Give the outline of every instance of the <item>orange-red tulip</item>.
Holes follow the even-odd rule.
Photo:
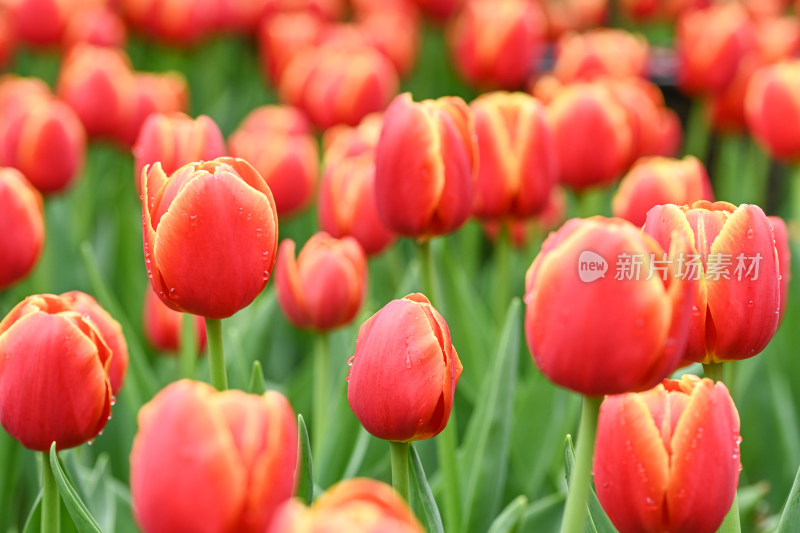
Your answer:
[[[9,2],[4,2],[4,8],[8,9],[17,39],[25,43],[36,46],[56,46],[61,42],[68,16],[71,10],[71,0],[17,0]]]
[[[312,137],[310,123],[299,110],[286,106],[262,106],[252,111],[244,120],[238,129],[231,134],[229,142],[231,156],[239,157],[251,163],[266,181],[272,191],[279,216],[291,215],[304,209],[311,201],[315,191],[318,173],[318,153],[316,140]]]
[[[115,47],[123,48],[127,40],[127,34],[124,22],[117,12],[107,6],[98,5],[98,6],[80,9],[71,15],[66,27],[63,39],[65,50],[79,43],[84,43],[98,46]]]
[[[383,122],[382,113],[373,113],[368,115],[355,127],[341,125],[328,129],[324,134],[322,140],[324,152],[324,161],[326,166],[336,164],[339,160],[353,156],[358,156],[369,153],[374,155],[381,132]]]
[[[45,235],[44,215],[41,195],[24,177],[20,172],[14,169],[0,167],[0,227],[3,228],[0,234],[0,290],[7,288],[25,277],[33,270],[43,250]]]
[[[318,44],[321,33],[328,25],[327,21],[309,12],[299,11],[300,12],[281,13],[264,19],[258,30],[259,53],[262,69],[274,85],[279,85],[284,71],[292,59],[304,48]]]
[[[279,248],[276,275],[278,301],[286,317],[295,327],[326,331],[345,325],[352,321],[360,309],[366,295],[368,273],[365,253],[354,238],[335,239],[323,231],[311,236],[295,258],[295,242],[290,239],[283,240]]]
[[[644,225],[647,213],[654,206],[664,204],[690,205],[699,200],[713,201],[713,194],[708,176],[702,162],[693,156],[686,156],[683,160],[661,157],[648,157],[640,159],[622,179],[612,202],[612,211],[614,216],[624,218],[638,226]]]
[[[669,248],[675,240],[689,240],[690,248],[678,266],[682,268],[682,278],[693,278],[698,280],[691,313],[692,322],[684,362],[714,363],[748,358],[762,351],[775,333],[783,304],[780,300],[780,271],[771,222],[758,206],[746,204],[737,207],[729,203],[700,201],[691,206],[659,205],[648,211],[644,231],[656,239],[662,247]]]
[[[789,285],[791,278],[791,254],[790,241],[788,229],[786,224],[782,218],[775,216],[769,216],[768,218],[772,226],[780,272],[780,295],[781,309],[780,318],[782,319],[788,303]]]
[[[16,37],[13,31],[13,23],[10,14],[6,11],[0,10],[0,69],[4,68],[13,55],[14,50],[16,46]]]
[[[120,0],[119,4],[122,11],[129,23],[138,30],[146,34],[171,43],[184,46],[195,43],[209,35],[219,25],[221,4],[216,0]]]
[[[0,422],[7,432],[27,448],[47,452],[55,440],[58,450],[77,446],[96,437],[109,420],[113,401],[112,390],[108,375],[112,354],[94,324],[59,296],[45,295],[30,296],[17,305],[0,323],[0,371]]]
[[[395,98],[385,113],[380,137],[376,150],[376,196],[379,215],[389,229],[401,235],[420,237],[445,234],[456,230],[465,222],[471,212],[478,165],[478,153],[472,112],[460,98],[450,97],[414,102],[407,92]]]
[[[420,32],[418,17],[408,9],[377,9],[363,16],[358,23],[359,30],[363,33],[367,41],[389,58],[401,76],[408,74],[414,66],[419,48]]]
[[[360,328],[348,378],[348,401],[356,417],[368,432],[381,439],[404,442],[432,438],[443,430],[447,424],[453,404],[456,385],[463,367],[451,342],[449,329],[444,319],[423,294],[411,294],[402,299],[393,300],[362,324]]]
[[[474,116],[478,148],[478,170],[473,211],[476,216],[484,219],[499,218],[525,218],[536,214],[544,209],[553,187],[558,180],[558,163],[551,127],[546,120],[545,109],[535,98],[525,93],[492,92],[478,97],[470,106]]]
[[[232,390],[220,392],[203,383],[183,379],[166,387],[141,409],[138,417],[139,429],[134,441],[130,459],[131,498],[135,520],[145,533],[165,533],[184,531],[263,533],[270,523],[276,509],[292,496],[297,459],[297,427],[293,411],[285,397],[272,390],[260,396]]]
[[[797,95],[796,88],[800,82],[800,60],[792,60],[781,63],[762,67],[753,74],[748,85],[745,98],[745,115],[750,132],[764,149],[776,158],[792,161],[800,161],[800,99]]]
[[[736,492],[741,466],[740,455],[739,416],[725,384],[686,374],[679,380],[667,380],[647,392],[610,396],[605,399],[600,409],[594,459],[594,481],[599,501],[614,525],[621,531],[674,532],[711,533],[717,530],[731,506]]]
[[[461,76],[471,84],[481,87],[512,89],[520,88],[535,70],[535,64],[543,52],[546,29],[544,14],[537,3],[524,0],[509,0],[501,2],[482,0],[470,0],[454,20],[447,34],[452,57]]]
[[[218,126],[209,116],[201,115],[194,119],[182,113],[156,113],[149,116],[142,126],[133,148],[135,161],[134,170],[138,187],[142,170],[145,166],[159,162],[164,173],[171,174],[182,166],[195,161],[207,161],[228,154],[224,139]]]
[[[108,376],[114,397],[118,394],[123,385],[129,362],[128,346],[119,323],[91,296],[80,291],[71,291],[60,295],[60,298],[64,300],[83,316],[84,320],[90,321],[99,333],[111,352],[110,364],[108,368]]]
[[[143,328],[145,337],[152,346],[161,351],[169,353],[176,353],[181,349],[182,313],[175,311],[164,304],[155,292],[148,287],[145,292],[145,297],[143,306],[142,317]],[[207,341],[205,327],[205,322],[201,317],[193,316],[196,337],[195,342],[199,352],[204,351]]]
[[[568,31],[573,31],[605,25],[609,3],[609,0],[539,0],[545,11],[548,24],[548,33],[552,41]]]
[[[681,361],[689,332],[690,310],[696,282],[674,276],[674,260],[689,246],[689,242],[675,242],[672,248],[663,249],[655,240],[625,220],[595,217],[588,219],[571,219],[545,241],[539,254],[527,272],[525,333],[533,359],[543,374],[556,384],[586,395],[597,396],[649,389],[673,372]]]
[[[183,75],[175,72],[170,72],[154,74],[134,72],[134,82],[135,96],[134,111],[129,117],[127,124],[122,125],[119,137],[124,146],[134,146],[143,125],[149,116],[156,113],[171,115],[177,113],[185,113],[188,108],[188,85]],[[209,157],[209,159],[223,154],[224,151]]]
[[[215,319],[228,317],[249,304],[266,286],[276,259],[278,224],[275,204],[268,186],[255,169],[243,160],[234,158],[218,158],[212,161],[187,164],[168,176],[158,163],[142,170],[142,193],[144,248],[147,272],[153,287],[163,301],[173,309]]]
[[[558,41],[557,58],[553,69],[555,76],[563,82],[585,80],[589,81],[601,77],[609,76],[619,78],[646,76],[649,56],[649,47],[644,37],[619,29],[603,28],[580,33],[567,33]]]
[[[424,533],[423,529],[405,502],[395,493],[391,487],[381,482],[364,478],[354,478],[339,482],[330,488],[308,508],[296,500],[290,500],[279,509],[267,533],[318,533],[338,531],[352,533]]]

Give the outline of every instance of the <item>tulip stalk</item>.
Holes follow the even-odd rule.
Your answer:
[[[592,464],[599,412],[603,397],[584,396],[582,410],[579,425],[574,467],[571,474],[568,493],[564,511],[561,533],[583,533],[586,516],[587,501],[591,479]]]
[[[495,272],[496,278],[494,286],[494,311],[499,317],[503,315],[510,302],[510,288],[511,238],[509,226],[505,224],[500,224],[500,230],[495,245],[494,256],[495,254]]]
[[[327,333],[321,332],[317,334],[314,355],[313,382],[314,386],[313,407],[313,447],[312,456],[319,461],[325,434],[326,424],[326,416],[329,394],[329,372],[330,366],[329,355],[329,337]]]
[[[706,155],[708,151],[708,147],[710,136],[710,129],[705,114],[703,100],[696,98],[691,101],[686,131],[684,150],[684,155],[693,155],[702,160],[706,160]]]
[[[198,347],[195,340],[196,336],[195,327],[192,314],[184,313],[182,317],[182,324],[179,359],[180,373],[181,377],[190,379],[194,377],[195,371],[195,365],[197,357]]]
[[[205,319],[208,350],[208,354],[210,369],[210,380],[212,385],[218,390],[223,391],[227,389],[227,380],[223,345],[222,338],[222,323],[221,319],[213,319],[206,317]]]
[[[409,450],[409,442],[402,442],[390,441],[391,462],[392,476],[392,485],[396,492],[403,498],[405,502],[409,502],[409,466],[408,462]]]
[[[42,452],[41,456],[42,460],[42,484],[43,490],[41,504],[41,533],[58,533],[60,530],[60,498],[57,485],[55,479],[50,462],[50,456],[48,452]]]

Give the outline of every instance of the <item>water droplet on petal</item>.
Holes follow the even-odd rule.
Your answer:
[[[746,238],[751,239],[753,238],[754,234],[754,230],[751,228],[749,228],[746,232]]]

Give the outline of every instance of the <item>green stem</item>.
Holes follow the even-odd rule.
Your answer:
[[[194,315],[184,313],[182,317],[182,326],[181,331],[179,360],[180,374],[182,378],[193,379],[195,372],[195,366],[198,353],[198,347],[196,341],[196,333],[194,323]]]
[[[800,163],[791,167],[790,168],[790,198],[791,204],[790,209],[791,209],[790,213],[791,220],[800,221]]]
[[[48,452],[42,452],[41,456],[42,460],[42,480],[43,492],[41,504],[41,533],[58,533],[60,530],[60,497],[50,462],[50,456]]]
[[[329,395],[329,377],[330,362],[328,334],[321,331],[316,338],[316,346],[314,351],[313,386],[313,412],[312,457],[321,458],[320,454],[325,436]]]
[[[460,517],[461,519],[460,499],[461,483],[457,463],[457,452],[455,410],[453,407],[448,423],[444,429],[436,438],[438,460],[444,481],[442,492],[444,501],[444,513],[445,531],[457,532],[461,530]]]
[[[210,380],[212,385],[220,391],[227,389],[227,380],[224,353],[222,338],[222,323],[221,319],[213,319],[205,317],[208,354],[210,369]]]
[[[440,289],[436,275],[435,265],[431,251],[430,244],[430,239],[417,241],[417,248],[420,264],[420,268],[422,280],[422,289],[433,306],[436,307],[441,305],[441,298]]]
[[[701,161],[705,161],[708,150],[708,146],[710,138],[710,129],[705,114],[704,104],[702,100],[696,98],[692,100],[687,123],[684,147],[684,154],[697,156]]]
[[[703,364],[704,376],[711,379],[716,382],[717,381],[723,381],[724,369],[722,363],[709,363],[707,364]]]
[[[748,140],[746,164],[747,164],[745,175],[747,176],[745,201],[758,205],[763,207],[768,193],[768,185],[771,162],[771,158],[765,153],[754,139],[750,138]]]
[[[732,505],[725,517],[717,533],[741,533],[741,527],[738,500],[738,494],[735,494]]]
[[[511,238],[509,226],[505,223],[501,223],[499,233],[494,245],[494,263],[495,273],[494,296],[494,311],[497,317],[503,317],[508,306],[510,301],[511,285]]]
[[[715,193],[715,198],[738,205],[744,202],[744,193],[743,189],[752,176],[743,173],[743,140],[741,136],[734,134],[725,134],[719,136],[717,144],[717,155],[714,175]]]
[[[400,442],[390,441],[391,462],[392,474],[392,485],[396,492],[403,498],[405,502],[409,502],[409,466],[408,462],[409,450],[409,446],[408,442]]]
[[[578,432],[574,468],[571,475],[568,493],[564,511],[564,516],[561,533],[582,533],[584,528],[589,490],[591,482],[591,472],[599,411],[603,398],[597,397],[584,396],[582,409]]]

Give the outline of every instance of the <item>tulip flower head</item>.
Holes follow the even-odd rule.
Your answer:
[[[0,375],[0,422],[7,432],[27,448],[40,451],[49,451],[53,441],[59,450],[74,447],[95,438],[102,430],[109,420],[114,399],[109,375],[112,353],[93,321],[86,318],[63,298],[45,294],[30,296],[17,305],[0,323]]]
[[[780,287],[781,319],[785,312],[788,302],[788,294],[789,284],[791,277],[791,253],[789,232],[785,221],[779,217],[775,216],[768,217],[772,226],[780,272]]]
[[[0,225],[3,229],[0,236],[0,290],[7,288],[28,275],[34,268],[43,250],[45,234],[44,214],[41,194],[31,185],[19,171],[9,168],[0,167]]]
[[[588,219],[571,219],[547,238],[526,276],[526,337],[533,359],[543,374],[555,383],[585,395],[597,396],[649,389],[673,372],[681,361],[688,334],[689,314],[695,281],[678,278],[674,270],[680,253],[688,250],[689,243],[676,238],[671,248],[664,249],[655,240],[625,220],[595,217]]]
[[[794,89],[800,81],[800,60],[790,60],[785,62],[763,67],[755,71],[748,84],[745,99],[745,115],[748,126],[753,136],[764,149],[775,158],[792,162],[800,161],[800,102]]]
[[[168,354],[177,354],[181,347],[182,320],[183,314],[167,306],[151,288],[147,287],[145,291],[145,297],[142,312],[142,322],[145,337],[151,346]],[[194,330],[196,334],[195,345],[201,354],[205,348],[207,342],[206,335],[205,322],[202,317],[194,316]]]
[[[152,286],[164,303],[173,309],[215,319],[228,317],[249,304],[266,286],[276,259],[278,225],[276,207],[269,187],[255,169],[243,160],[234,158],[219,158],[211,161],[185,165],[169,176],[162,170],[160,163],[145,167],[142,172],[144,253],[147,270]]]
[[[442,317],[423,294],[411,294],[402,299],[393,300],[361,325],[348,378],[348,401],[356,417],[371,434],[381,439],[402,442],[432,438],[444,429],[448,421],[454,400],[455,388],[462,371],[461,363],[451,342],[449,328]]]
[[[664,247],[669,247],[674,239],[689,240],[690,246],[681,264],[683,277],[695,279],[697,283],[691,310],[691,327],[684,362],[718,363],[751,357],[764,349],[776,331],[782,306],[780,299],[781,282],[775,239],[770,221],[758,206],[746,204],[737,207],[728,203],[699,201],[690,206],[662,205],[655,207],[648,212],[643,230]]]
[[[711,533],[717,530],[733,502],[741,469],[740,452],[740,423],[737,410],[724,384],[686,374],[679,380],[667,380],[647,392],[608,396],[602,404],[599,416],[594,459],[594,480],[598,499],[614,525],[621,532],[637,531],[662,532],[690,531],[694,533]]]

